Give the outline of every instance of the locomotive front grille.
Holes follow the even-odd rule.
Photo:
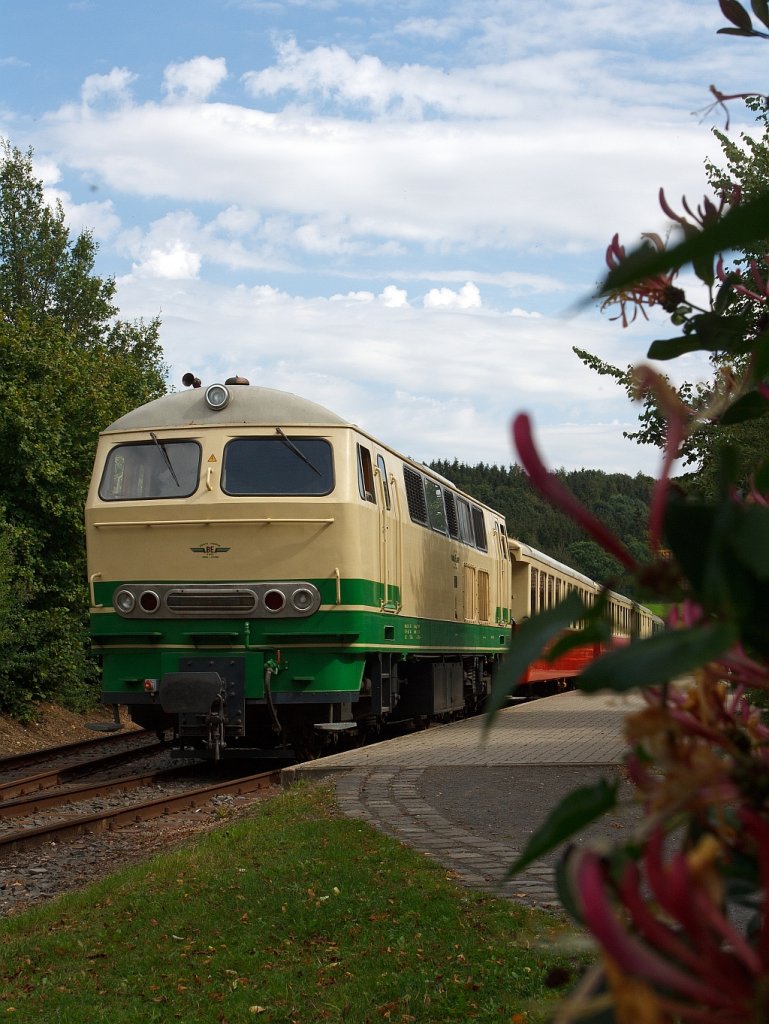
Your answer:
[[[215,592],[196,590],[172,590],[166,594],[166,604],[169,610],[178,613],[192,612],[200,614],[223,612],[230,612],[234,614],[251,612],[256,609],[257,601],[256,594],[252,591]]]

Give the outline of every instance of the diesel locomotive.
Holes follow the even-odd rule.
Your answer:
[[[503,517],[329,410],[296,396],[235,379],[169,394],[132,411],[108,427],[100,436],[85,514],[93,648],[101,655],[104,703],[128,706],[133,721],[158,733],[172,730],[179,743],[218,758],[224,751],[286,743],[304,755],[343,733],[367,734],[387,720],[449,717],[481,705],[511,635],[510,555]]]
[[[299,756],[312,755],[345,735],[361,740],[387,722],[446,719],[479,709],[489,692],[517,621],[560,600],[573,585],[597,594],[598,585],[508,537],[503,516],[329,410],[297,396],[234,379],[204,387],[187,374],[188,390],[170,393],[123,416],[101,433],[85,513],[93,647],[102,660],[103,702],[114,706],[117,729],[120,706],[128,707],[132,720],[212,759],[247,748],[292,746]],[[617,635],[645,630],[642,610],[615,594]],[[572,675],[570,666],[550,665],[531,669],[562,681]]]

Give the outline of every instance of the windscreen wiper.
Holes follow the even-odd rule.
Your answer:
[[[279,435],[283,443],[314,471],[317,475],[322,477],[322,473],[309,459],[287,436],[279,426],[275,428],[278,435]]]
[[[165,446],[157,437],[154,431],[150,431],[150,435],[154,443],[160,450],[166,465],[177,487],[181,487],[179,480],[173,467],[169,456]]]

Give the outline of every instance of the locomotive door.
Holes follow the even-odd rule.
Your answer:
[[[383,587],[383,597],[382,610],[396,614],[402,606],[401,587],[401,561],[402,557],[398,498],[395,479],[389,478],[384,456],[379,452],[376,457],[376,474],[380,514],[380,577]]]

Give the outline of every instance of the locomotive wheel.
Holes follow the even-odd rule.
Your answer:
[[[290,744],[294,751],[297,761],[300,762],[316,760],[324,751],[325,741],[311,725],[305,725],[290,735]]]

